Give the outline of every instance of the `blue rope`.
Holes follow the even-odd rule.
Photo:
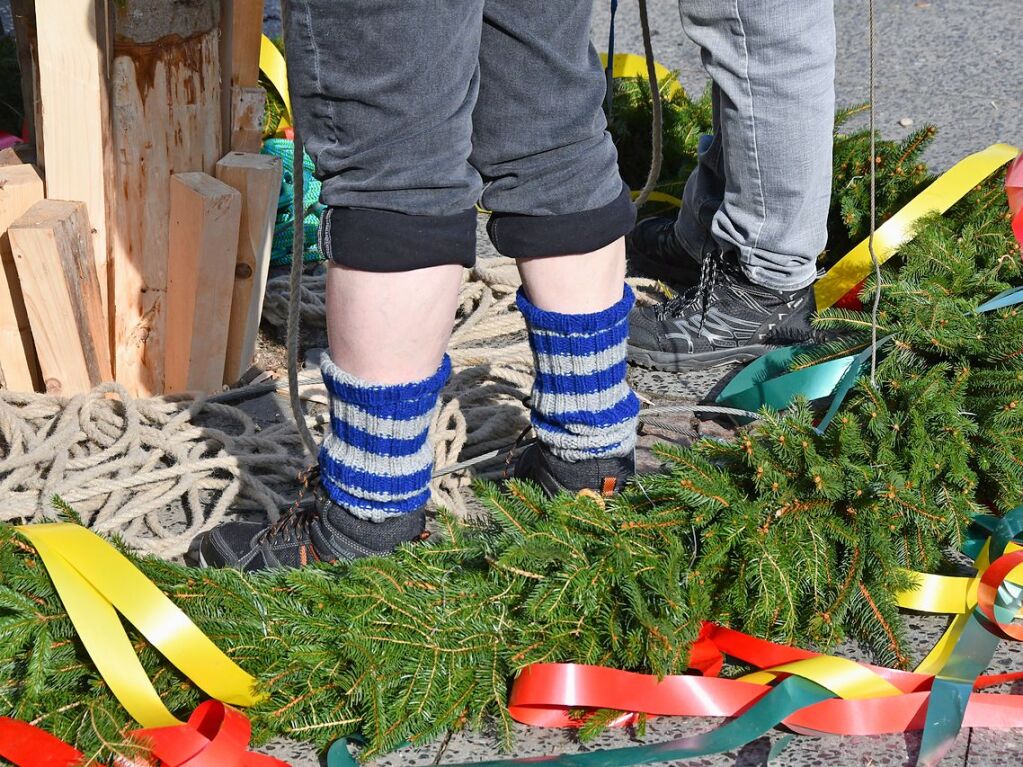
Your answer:
[[[291,264],[293,231],[295,212],[293,184],[293,141],[282,138],[272,138],[264,141],[261,152],[281,158],[283,168],[282,185],[279,198],[271,249],[271,266],[282,266]],[[304,158],[304,188],[303,201],[305,244],[304,262],[314,262],[324,259],[318,250],[317,235],[323,208],[319,201],[321,183],[313,175],[315,167],[312,159],[307,153]]]

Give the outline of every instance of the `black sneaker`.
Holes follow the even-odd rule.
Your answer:
[[[630,315],[629,360],[641,366],[668,371],[690,371],[752,360],[780,346],[805,342],[813,336],[810,319],[814,304],[812,287],[791,291],[776,291],[752,283],[743,271],[734,253],[715,253],[705,258],[699,284],[656,306],[636,307]]]
[[[421,538],[425,529],[425,510],[421,509],[380,522],[359,519],[332,501],[322,487],[316,487],[313,508],[293,507],[271,526],[256,522],[234,521],[222,524],[202,535],[199,547],[200,566],[217,568],[230,567],[247,572],[275,568],[298,568],[317,562],[336,562],[391,553],[400,544]]]
[[[627,259],[631,267],[646,276],[682,286],[694,285],[698,281],[700,273],[700,264],[681,244],[675,235],[675,219],[667,217],[652,217],[640,221],[626,238]]]
[[[590,490],[604,497],[609,497],[619,491],[635,473],[635,461],[633,453],[626,457],[595,458],[573,462],[565,461],[556,457],[541,442],[534,442],[528,446],[516,460],[509,473],[512,478],[532,480],[552,497],[561,492],[577,493],[583,490]]]

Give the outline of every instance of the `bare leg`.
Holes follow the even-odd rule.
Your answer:
[[[528,299],[539,309],[567,314],[581,314],[597,312],[606,309],[622,299],[626,260],[623,237],[599,250],[583,254],[519,260],[518,265]]]
[[[359,271],[331,263],[328,269],[326,298],[330,354],[335,364],[357,378],[377,384],[391,385],[424,379],[436,372],[446,349],[452,328],[462,276],[462,266],[446,265],[396,273],[383,273]]]

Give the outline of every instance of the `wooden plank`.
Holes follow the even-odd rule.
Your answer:
[[[95,268],[87,209],[85,203],[45,200],[35,204],[9,228],[10,241],[47,393],[69,396],[87,391],[98,384],[112,379],[105,315]]]
[[[22,159],[12,146],[0,150],[0,167],[22,164]]]
[[[239,192],[205,173],[183,173],[171,178],[170,233],[170,254],[168,267],[167,322],[173,330],[166,342],[165,393],[188,391],[219,392],[223,383],[241,210],[241,196]]]
[[[44,196],[43,181],[34,167],[20,164],[0,167],[0,370],[5,388],[14,391],[32,391],[41,389],[42,382],[28,318],[7,231],[11,225]]]
[[[232,152],[217,163],[216,177],[239,191],[242,197],[242,208],[224,380],[228,384],[234,384],[250,366],[254,357],[266,282],[269,268],[272,233],[280,191],[282,166],[279,158],[267,155]]]
[[[172,17],[162,12],[167,0],[133,0],[126,9],[118,6],[116,36],[111,83],[112,123],[116,200],[111,260],[114,305],[113,344],[117,380],[136,396],[155,396],[164,392],[167,328],[167,275],[170,231],[170,194],[172,173],[212,172],[223,153],[220,117],[220,70],[215,2],[193,2]]]
[[[236,151],[258,151],[258,147],[252,149],[250,144],[234,145],[232,137],[245,127],[245,122],[239,123],[237,118],[245,118],[236,110],[235,88],[258,88],[260,43],[262,34],[263,0],[221,0],[220,24],[223,107],[224,146]]]
[[[11,8],[21,83],[22,99],[27,135],[30,141],[35,143],[40,167],[42,158],[41,103],[39,97],[39,78],[37,53],[35,0],[11,0]]]
[[[112,184],[106,56],[97,41],[105,35],[106,17],[98,13],[96,0],[35,0],[40,97],[43,111],[42,133],[45,149],[47,193],[53,199],[79,200],[85,203],[92,228],[94,266],[105,308],[108,295],[108,198]]]
[[[241,152],[258,153],[262,147],[263,128],[265,119],[266,93],[262,87],[246,88],[236,86],[233,91],[231,150]]]
[[[263,25],[263,0],[232,0],[232,47],[231,82],[232,86],[249,87],[258,87],[260,43]]]

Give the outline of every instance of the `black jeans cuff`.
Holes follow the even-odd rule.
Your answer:
[[[373,209],[329,207],[324,211],[319,232],[319,246],[322,254],[335,263],[358,270],[376,272],[401,272],[441,265],[455,264],[471,268],[475,262],[476,228],[476,209],[470,209],[447,216],[415,215]]]
[[[565,214],[543,216],[497,213],[492,214],[487,226],[488,235],[500,254],[514,258],[551,257],[591,252],[604,247],[630,232],[636,222],[636,213],[629,188],[623,184],[622,193],[611,203],[595,209]]]

